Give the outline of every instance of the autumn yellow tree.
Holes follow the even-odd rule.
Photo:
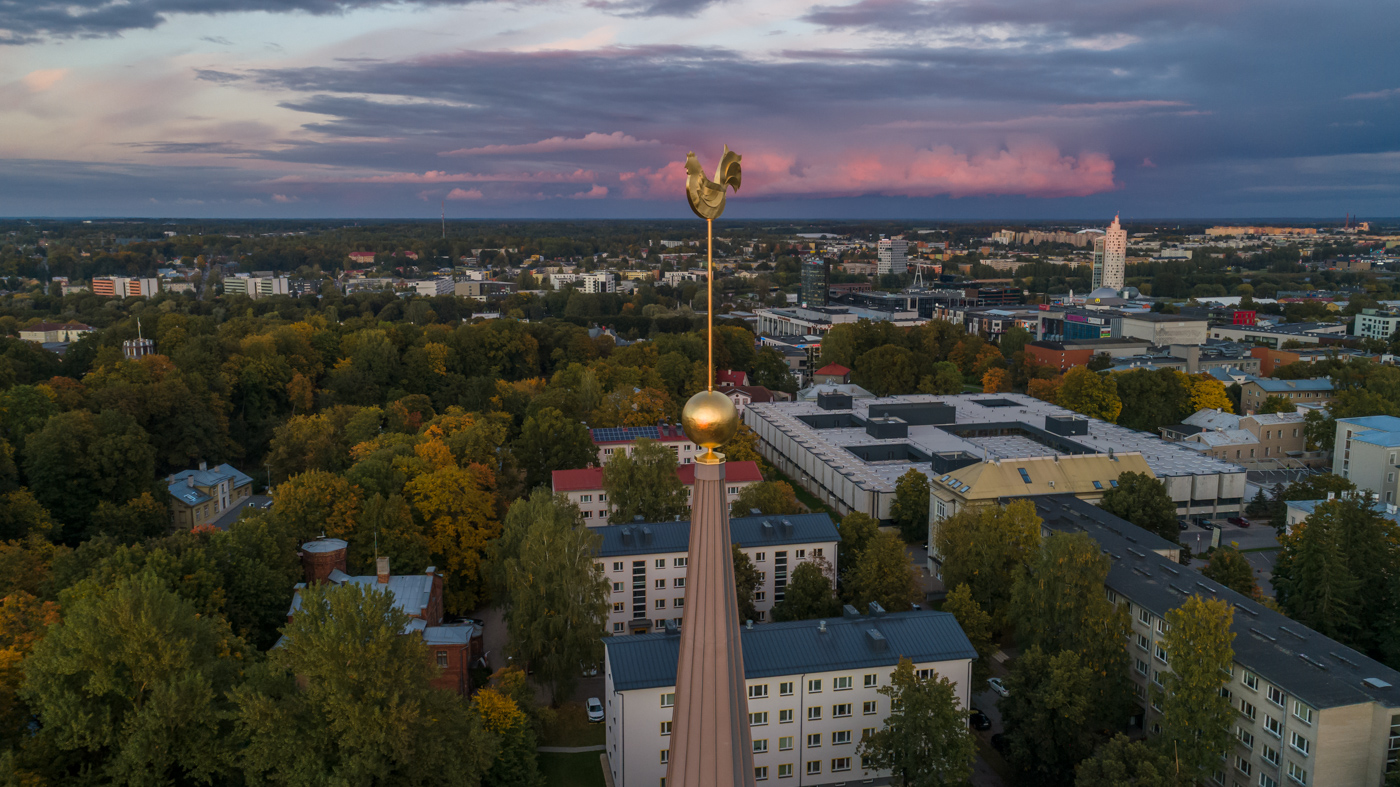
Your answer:
[[[1191,376],[1190,387],[1191,394],[1190,405],[1192,413],[1197,412],[1203,409],[1218,409],[1226,413],[1233,413],[1233,406],[1230,398],[1223,383],[1208,374],[1197,374]]]
[[[1010,376],[1005,368],[994,367],[987,370],[982,377],[983,393],[994,393],[1007,392],[1011,390]]]
[[[652,388],[642,388],[636,391],[626,390],[617,390],[605,396],[593,416],[592,425],[599,427],[646,426],[667,420],[671,410],[671,402],[667,394],[660,390]]]
[[[453,465],[422,474],[407,483],[404,490],[417,516],[423,521],[434,559],[445,578],[445,606],[451,613],[460,614],[474,610],[487,596],[483,567],[485,553],[490,543],[500,535],[501,528],[496,509],[494,475],[490,469],[478,464],[471,464],[464,468]]]
[[[23,678],[22,663],[36,642],[43,636],[46,627],[59,621],[59,606],[53,602],[41,601],[29,593],[17,591],[0,600],[0,739],[14,741],[29,721],[30,713],[27,707],[16,695]]]
[[[345,538],[354,532],[362,507],[362,498],[359,488],[341,476],[323,471],[315,470],[296,475],[273,489],[274,512],[279,520],[298,534],[298,538],[309,539],[324,533],[328,537]]]
[[[1062,375],[1047,379],[1033,379],[1028,381],[1027,390],[1028,394],[1036,398],[1052,403],[1056,403],[1059,389],[1063,379]]]
[[[302,412],[308,412],[314,407],[314,384],[306,377],[297,371],[287,384],[286,389],[289,401],[292,406],[292,414],[295,415]]]

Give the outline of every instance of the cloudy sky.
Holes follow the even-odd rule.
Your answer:
[[[1400,216],[1400,5],[1386,0],[547,0],[0,0],[0,216],[436,217],[445,201],[448,217],[684,217],[682,160],[693,149],[710,171],[725,143],[743,155],[744,189],[729,202],[728,217],[900,218],[1281,217]]]

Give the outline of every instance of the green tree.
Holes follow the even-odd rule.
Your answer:
[[[1175,369],[1134,369],[1112,375],[1120,401],[1130,402],[1133,406],[1119,414],[1118,423],[1128,428],[1155,434],[1161,426],[1180,422],[1195,411],[1191,406],[1192,387],[1188,376]]]
[[[171,528],[171,516],[169,506],[157,501],[148,491],[119,505],[106,501],[100,501],[92,514],[90,535],[105,535],[127,543],[162,535]]]
[[[1255,598],[1260,598],[1260,590],[1254,578],[1254,570],[1242,553],[1231,547],[1223,546],[1212,551],[1208,564],[1202,571],[1202,574],[1242,594]]]
[[[1034,644],[1014,662],[1006,683],[1009,695],[997,701],[1006,729],[1007,755],[1010,764],[1037,784],[1060,785],[1071,783],[1075,766],[1093,751],[1096,738],[1090,726],[1095,713],[1096,683],[1094,670],[1082,661],[1076,653],[1066,650],[1050,656]]]
[[[1261,485],[1255,496],[1247,505],[1245,511],[1246,516],[1253,518],[1265,518],[1269,516],[1271,511],[1269,498],[1264,494],[1264,489]]]
[[[685,488],[676,474],[677,463],[674,453],[664,445],[647,439],[639,439],[630,454],[619,450],[603,467],[603,486],[608,495],[611,508],[610,521],[617,523],[626,523],[638,516],[649,522],[667,521],[688,515],[689,509]]]
[[[1014,353],[1022,351],[1025,345],[1034,338],[1030,332],[1018,325],[1012,327],[1003,333],[998,343],[998,348],[1005,357],[1010,358]]]
[[[877,602],[886,610],[891,612],[906,611],[922,597],[914,569],[905,550],[904,542],[894,533],[879,532],[860,554],[855,565],[846,575],[845,589],[848,600],[859,609],[866,609],[871,601]]]
[[[607,613],[609,585],[594,561],[602,542],[601,536],[584,526],[578,507],[565,498],[538,487],[527,500],[518,501],[509,509],[495,553],[499,578],[510,653],[518,662],[530,664],[542,684],[548,685],[555,701],[570,694],[578,676],[578,664],[598,662]]]
[[[1394,528],[1368,526],[1361,522],[1371,517],[1379,518],[1369,508],[1368,501],[1344,498],[1320,504],[1308,518],[1280,537],[1281,549],[1274,566],[1272,580],[1279,605],[1289,616],[1326,635],[1348,643],[1357,642],[1366,617],[1363,611],[1364,597],[1370,595],[1386,598],[1389,582],[1366,583],[1357,573],[1368,569],[1348,551],[1348,543],[1358,541],[1347,531],[1362,528],[1383,533],[1390,529],[1392,540]],[[1383,572],[1395,567],[1394,547],[1370,557],[1379,559],[1379,570]]]
[[[553,470],[585,468],[597,460],[597,450],[587,429],[578,419],[571,419],[555,408],[547,407],[526,418],[513,447],[515,456],[526,473],[526,483],[529,488],[550,485]]]
[[[891,676],[891,683],[876,690],[888,699],[891,711],[880,729],[860,742],[858,754],[870,758],[872,767],[891,770],[891,783],[899,787],[948,787],[964,784],[971,775],[976,752],[976,745],[953,683],[941,676],[922,681],[918,678],[909,659],[901,658]]]
[[[879,396],[913,393],[917,383],[917,365],[913,353],[905,348],[893,345],[884,345],[863,354],[857,359],[851,381]]]
[[[964,378],[957,365],[949,361],[941,361],[932,365],[929,372],[922,377],[917,390],[919,394],[952,395],[962,393],[964,388]]]
[[[1164,484],[1147,473],[1124,472],[1117,478],[1117,485],[1106,492],[1100,502],[1101,508],[1173,543],[1178,543],[1179,529],[1176,514],[1176,505],[1167,492]]]
[[[26,441],[25,470],[36,499],[68,528],[70,538],[85,525],[100,501],[119,504],[152,489],[154,480],[154,452],[146,434],[131,416],[118,411],[106,411],[95,416],[82,410],[60,413],[50,418],[41,429],[29,435]]]
[[[301,590],[301,607],[286,628],[284,644],[270,652],[267,662],[250,667],[248,680],[233,691],[234,717],[244,745],[238,756],[246,779],[261,783],[302,786],[332,783],[476,786],[494,756],[494,744],[456,695],[430,686],[437,672],[420,637],[401,633],[411,620],[388,593],[370,585],[317,585]]]
[[[843,516],[837,527],[840,536],[839,553],[839,570],[843,576],[855,563],[868,544],[879,532],[879,524],[874,518],[860,512],[853,511]]]
[[[998,648],[993,634],[991,617],[982,609],[972,597],[971,590],[966,583],[957,586],[947,594],[942,610],[953,614],[962,629],[977,652],[978,658],[973,664],[972,681],[973,686],[982,686],[990,676],[990,664],[991,658]]]
[[[17,540],[25,538],[31,534],[52,538],[58,535],[59,526],[52,521],[47,510],[39,503],[27,488],[21,488],[16,490],[0,495],[0,540]]]
[[[782,481],[767,481],[750,484],[742,488],[730,509],[730,517],[742,517],[751,516],[754,509],[758,510],[761,515],[787,515],[800,513],[804,510],[797,500],[792,486]]]
[[[1070,410],[1112,423],[1116,421],[1122,409],[1122,405],[1113,375],[1092,372],[1084,367],[1074,367],[1065,373],[1056,397],[1056,403]]]
[[[1276,395],[1270,395],[1263,401],[1255,412],[1259,414],[1288,413],[1295,412],[1297,408],[1294,404],[1284,397]]]
[[[472,710],[485,729],[495,740],[495,756],[481,780],[483,787],[543,787],[544,779],[538,768],[536,749],[536,736],[526,712],[520,708],[519,701],[492,688],[484,688],[473,697]]]
[[[194,605],[172,593],[158,577],[148,573],[123,579],[107,591],[76,599],[25,660],[25,681],[20,691],[41,721],[40,737],[62,753],[60,782],[93,771],[112,784],[209,782],[223,775],[232,741],[226,694],[234,685],[248,653],[219,615],[200,615]]]
[[[784,592],[784,598],[772,608],[772,620],[777,621],[800,620],[838,616],[841,612],[841,605],[835,595],[831,579],[816,561],[800,562],[792,572]]]
[[[895,498],[891,508],[891,516],[907,543],[923,543],[928,536],[930,495],[930,485],[928,477],[919,469],[913,467],[897,480]]]
[[[969,586],[973,600],[992,617],[994,628],[1006,625],[1012,588],[1040,547],[1042,522],[1030,500],[1018,500],[1006,505],[966,508],[939,522],[933,538],[934,552],[942,559],[942,575],[945,587]]]
[[[304,579],[304,570],[297,556],[300,543],[296,535],[267,512],[257,512],[233,522],[228,529],[209,533],[203,537],[202,552],[221,578],[220,585],[223,591],[223,612],[235,632],[242,638],[261,650],[271,647],[279,636],[279,630],[285,623],[295,584]]]
[[[1170,757],[1143,741],[1132,741],[1120,732],[1098,749],[1093,756],[1080,763],[1078,767],[1074,787],[1179,787]]]
[[[732,557],[736,588],[736,596],[740,619],[745,621],[752,620],[757,620],[757,611],[754,604],[754,593],[762,584],[761,574],[754,565],[750,558],[735,543],[732,547]]]
[[[1203,783],[1219,768],[1221,760],[1228,753],[1232,736],[1231,723],[1236,715],[1230,701],[1220,693],[1233,662],[1233,633],[1230,629],[1233,611],[1225,600],[1205,599],[1197,595],[1187,599],[1182,606],[1165,614],[1168,628],[1164,643],[1171,669],[1165,672],[1163,689],[1152,687],[1153,701],[1162,708],[1161,733],[1157,740],[1160,749],[1178,763],[1186,781]]]

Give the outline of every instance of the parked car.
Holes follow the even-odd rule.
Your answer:
[[[987,680],[989,688],[1001,697],[1007,697],[1009,693],[1000,677],[994,677]]]
[[[604,721],[604,711],[602,703],[598,698],[591,697],[586,700],[587,719],[591,723],[600,723]]]
[[[990,718],[984,713],[976,708],[972,708],[969,715],[969,722],[972,727],[979,731],[989,730],[992,725]]]
[[[1207,519],[1203,519],[1198,522],[1199,527],[1206,530],[1214,530],[1218,527],[1215,523]]]
[[[1178,520],[1179,530],[1184,531],[1189,528],[1189,522],[1185,520]]]
[[[1250,520],[1244,517],[1229,517],[1226,522],[1242,528],[1247,528],[1251,526]]]

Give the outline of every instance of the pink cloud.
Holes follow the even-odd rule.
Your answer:
[[[594,184],[590,190],[586,192],[579,192],[572,195],[571,199],[598,199],[605,198],[610,190],[606,187]]]
[[[275,202],[280,203],[291,203],[300,201],[298,197],[294,196],[289,196],[281,194],[273,194],[271,199]]]
[[[461,188],[454,188],[446,195],[446,199],[453,200],[478,200],[483,198],[483,192],[479,189],[475,189],[465,190]]]
[[[610,134],[591,132],[580,138],[570,138],[558,136],[531,143],[509,145],[501,144],[459,149],[438,154],[444,156],[487,155],[526,153],[549,153],[565,151],[590,151],[652,146],[660,144],[658,140],[641,140],[618,131]]]
[[[570,172],[533,172],[477,173],[450,173],[443,171],[429,171],[422,173],[394,173],[381,175],[335,178],[309,178],[298,175],[285,176],[266,181],[266,183],[312,183],[327,184],[350,183],[377,184],[424,184],[512,182],[583,183],[595,181],[598,175],[593,171],[581,169]]]
[[[1102,153],[1085,153],[1078,156],[1063,155],[1049,144],[1021,144],[986,153],[962,154],[945,145],[927,149],[898,146],[851,150],[810,163],[791,154],[752,150],[743,155],[745,194],[760,195],[854,196],[872,194],[915,197],[946,196],[1017,195],[1039,197],[1083,196],[1115,189],[1114,162]],[[656,170],[645,169],[621,174],[624,198],[673,198],[683,190],[685,172],[680,161]]]

